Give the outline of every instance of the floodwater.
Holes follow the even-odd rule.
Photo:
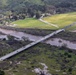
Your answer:
[[[21,32],[19,32],[11,30],[1,29],[0,27],[0,32],[4,33],[4,34],[13,36],[19,38],[21,41],[22,37],[24,37],[31,41],[36,41],[42,38],[42,36],[37,36],[25,33]],[[52,39],[53,38],[46,40],[45,43],[55,46],[59,46],[66,45],[67,48],[74,49],[76,50],[76,43],[75,43],[68,41],[58,38],[54,38]],[[1,36],[0,35],[0,37],[1,37]],[[4,35],[4,37],[5,37],[5,36]]]
[[[4,39],[8,40],[7,35],[0,35],[0,39]]]
[[[46,41],[46,43],[54,46],[66,46],[68,48],[76,50],[76,43],[75,43],[65,40],[58,38],[53,38],[53,40],[51,39]]]
[[[43,37],[39,36],[36,36],[29,34],[21,32],[19,32],[11,30],[1,29],[0,27],[0,32],[4,33],[4,34],[13,36],[19,38],[21,41],[22,37],[26,37],[28,40],[33,41],[39,40],[39,39]]]

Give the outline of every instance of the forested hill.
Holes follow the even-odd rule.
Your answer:
[[[57,12],[63,13],[63,12],[74,11],[76,10],[76,0],[0,0],[0,9],[3,9],[3,8],[8,10],[12,10],[12,11],[18,11],[18,12],[22,12],[20,10],[27,10],[29,7],[30,9],[35,9],[35,10],[38,10],[42,12],[42,11],[45,12],[45,11],[48,11],[49,9],[52,10],[53,9],[56,10]],[[54,9],[55,7],[56,9]],[[48,10],[47,9],[48,8]],[[28,12],[26,11],[26,12]],[[49,7],[49,8],[48,8]]]
[[[29,17],[37,16],[35,17],[39,18],[39,16],[43,13],[55,14],[58,13],[64,13],[69,12],[76,11],[76,0],[0,0],[0,13],[0,17],[3,17],[1,15],[5,15],[8,16],[12,15],[12,16],[15,20],[19,19],[23,19],[28,16]]]

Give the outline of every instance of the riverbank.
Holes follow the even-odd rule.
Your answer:
[[[1,57],[14,51],[17,49],[19,49],[19,48],[24,46],[30,43],[32,42],[28,40],[21,41],[23,40],[14,40],[16,39],[12,36],[8,35],[0,35],[0,57]]]
[[[54,36],[55,37],[59,38],[72,42],[76,43],[76,32],[70,32],[64,31],[66,32],[62,32]]]
[[[13,75],[11,74],[16,75],[14,74],[19,75],[19,74],[22,75],[24,74],[29,75],[36,75],[34,74],[36,73],[31,71],[38,67],[42,69],[43,67],[38,63],[40,62],[45,63],[47,66],[50,74],[55,75],[55,74],[62,75],[64,74],[71,75],[73,74],[74,75],[76,74],[76,69],[75,65],[76,66],[75,62],[76,62],[76,43],[64,40],[57,37],[59,35],[61,34],[59,34],[45,41],[42,42],[44,43],[40,43],[33,47],[24,51],[13,57],[11,57],[11,58],[4,61],[0,62],[0,68],[4,70],[6,75],[11,75],[9,74]],[[23,32],[15,31],[10,29],[10,30],[0,28],[0,31],[4,34],[14,36],[14,37],[22,39],[23,36],[28,38],[31,41],[35,41],[43,37],[44,36],[37,36],[29,34]],[[28,42],[29,44],[29,41],[25,42],[27,41],[21,42],[23,41],[17,41],[16,43],[16,40],[11,42],[5,41],[0,42],[2,44],[4,45],[2,46],[1,44],[1,48],[0,49],[2,49],[0,53],[5,55],[8,51],[8,53],[11,51],[13,51],[8,49],[13,49],[20,48],[22,46],[27,44]],[[75,48],[75,49],[66,48],[67,46],[73,48]],[[63,33],[62,31],[61,35]],[[65,36],[67,36],[66,34]],[[6,42],[6,46],[5,44]],[[5,47],[5,51],[4,49]],[[12,43],[13,42],[15,43]],[[46,43],[48,44],[45,44]]]
[[[17,55],[16,56],[2,62],[0,62],[0,68],[4,70],[6,75],[14,74],[14,75],[16,74],[17,75],[21,74],[22,75],[24,74],[29,75],[33,74],[31,75],[36,75],[36,73],[31,71],[35,69],[35,68],[39,68],[43,69],[43,66],[40,64],[39,63],[41,62],[46,64],[48,68],[50,74],[55,75],[53,74],[63,75],[63,73],[66,73],[68,75],[73,75],[71,74],[75,75],[76,73],[76,67],[75,69],[76,63],[75,65],[76,59],[76,51],[63,47],[58,47],[47,45],[48,44],[39,43],[39,44],[27,50],[26,50],[23,52]],[[5,65],[2,65],[3,64]]]
[[[75,37],[76,35],[74,35],[71,37],[72,34],[75,34],[70,32],[67,36],[66,34],[69,32],[62,32],[50,38],[45,42],[44,40],[44,44],[45,43],[56,46],[62,46],[66,45],[67,48],[74,49],[76,50],[76,44],[75,39],[76,41]],[[19,32],[17,31],[4,29],[0,28],[0,32],[4,34],[13,36],[19,39],[19,40],[23,40],[23,38],[24,38],[30,41],[36,41],[42,38],[44,36],[38,36],[30,34],[25,33],[23,32]],[[68,37],[69,37],[69,38],[68,39]]]
[[[49,34],[54,31],[56,30],[44,29],[36,29],[24,28],[18,28],[7,26],[0,26],[0,28],[10,30],[21,32],[22,32],[34,35],[40,36],[44,36]]]
[[[44,29],[31,29],[21,28],[17,28],[5,26],[0,26],[0,28],[10,30],[21,32],[28,33],[26,34],[31,34],[37,36],[45,36],[57,30]],[[76,36],[75,32],[76,34],[75,30],[74,32],[72,31],[67,31],[67,30],[64,32],[62,32],[56,35],[55,37],[64,39],[65,40],[71,41],[72,42],[76,42],[76,38],[75,40]]]

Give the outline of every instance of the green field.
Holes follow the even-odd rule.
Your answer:
[[[54,29],[54,27],[50,25],[48,25],[36,19],[32,18],[26,18],[28,19],[20,20],[16,21],[11,24],[17,24],[16,27],[23,28],[31,28],[44,29],[50,29],[50,28]]]
[[[44,20],[51,23],[55,24],[59,26],[59,28],[61,28],[68,25],[73,23],[76,22],[76,12],[71,12],[73,13],[60,14],[55,15],[50,17],[45,17]],[[71,27],[74,28],[76,28],[76,26]]]
[[[48,22],[56,25],[60,28],[62,28],[66,26],[75,22],[76,22],[76,12],[72,12],[72,13],[58,14],[48,17],[43,18],[43,20],[47,21]],[[13,24],[17,24],[16,27],[23,28],[31,28],[44,29],[59,29],[51,25],[46,24],[36,19],[32,18],[27,18],[23,20],[19,20],[12,23]],[[76,26],[74,26],[70,29],[76,29]]]

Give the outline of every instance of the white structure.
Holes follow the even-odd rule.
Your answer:
[[[43,41],[55,35],[56,34],[61,33],[59,32],[65,31],[65,29],[70,27],[76,24],[76,22],[72,24],[67,26],[68,27],[64,27],[64,29],[60,29],[56,31],[55,31],[52,33],[38,40],[27,45],[23,47],[12,52],[0,58],[0,61],[2,61],[11,57],[27,49]]]
[[[41,39],[31,43],[19,49],[17,49],[17,50],[10,53],[0,58],[0,61],[2,61],[11,57],[27,49],[39,43],[40,42],[41,42],[51,37],[60,32],[64,31],[64,29],[59,29],[61,30],[58,30],[42,38]]]

